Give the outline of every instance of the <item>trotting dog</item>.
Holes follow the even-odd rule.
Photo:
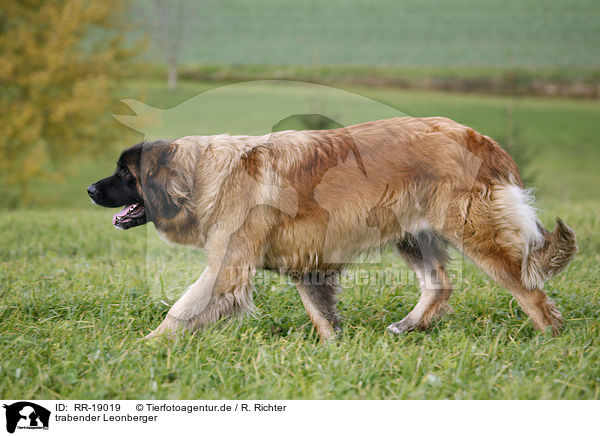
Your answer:
[[[108,207],[126,206],[112,218],[115,226],[126,229],[152,221],[163,239],[206,249],[209,263],[199,278],[172,307],[163,322],[148,337],[180,330],[195,330],[228,315],[252,310],[253,274],[259,268],[274,270],[292,276],[307,312],[322,339],[329,339],[340,326],[335,294],[341,290],[337,276],[359,253],[392,242],[402,258],[413,268],[421,284],[421,296],[415,308],[403,319],[387,327],[393,334],[426,328],[447,310],[452,289],[444,265],[449,244],[456,247],[513,295],[538,329],[551,328],[556,335],[562,323],[561,313],[543,290],[544,282],[566,266],[578,250],[574,232],[558,218],[552,234],[537,220],[529,191],[525,190],[515,162],[494,140],[449,119],[404,117],[360,124],[335,130],[277,132],[263,136],[190,136],[171,141],[140,143],[122,152],[115,174],[91,185],[87,190],[94,203]]]

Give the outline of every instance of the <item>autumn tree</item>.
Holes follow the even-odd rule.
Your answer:
[[[115,81],[124,71],[123,65],[137,50],[124,48],[119,19],[125,15],[124,3],[120,0],[3,0],[0,11],[0,121],[2,128],[0,139],[0,182],[4,196],[11,195],[8,202],[5,197],[3,203],[13,207],[27,203],[29,198],[28,184],[33,177],[61,169],[59,163],[68,161],[84,152],[88,153],[105,146],[112,136],[110,108]]]

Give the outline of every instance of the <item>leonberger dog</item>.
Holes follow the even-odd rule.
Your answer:
[[[313,325],[323,341],[332,338],[341,327],[336,305],[340,274],[361,253],[390,242],[419,279],[422,296],[407,317],[387,327],[393,333],[425,329],[449,309],[448,302],[453,288],[445,268],[448,245],[456,247],[514,296],[537,329],[551,328],[556,335],[563,321],[559,310],[543,290],[544,282],[566,266],[578,250],[574,232],[558,218],[552,234],[537,220],[530,190],[525,189],[514,160],[491,138],[445,117],[422,118],[402,117],[329,130],[283,131],[260,136],[190,136],[170,141],[159,141],[140,143],[122,152],[114,174],[91,185],[87,190],[94,203],[107,207],[125,207],[113,217],[113,225],[124,230],[152,221],[163,239],[204,249],[209,260],[200,277],[171,308],[163,322],[148,337],[179,331],[194,331],[228,315],[245,313],[253,308],[253,277],[257,269],[273,270],[291,276]]]

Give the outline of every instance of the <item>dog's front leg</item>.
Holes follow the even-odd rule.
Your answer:
[[[179,331],[194,331],[204,326],[214,323],[219,319],[235,312],[242,313],[253,308],[252,297],[253,286],[252,281],[252,270],[248,268],[221,267],[217,268],[209,265],[205,269],[198,280],[192,284],[177,302],[172,306],[163,322],[145,338],[149,339],[164,334],[172,335]]]
[[[194,322],[203,312],[210,303],[216,280],[216,275],[211,267],[207,266],[202,273],[198,280],[190,286],[187,290],[171,308],[163,322],[156,329],[146,336],[146,340],[165,333],[173,333],[179,330],[188,330],[193,326]]]

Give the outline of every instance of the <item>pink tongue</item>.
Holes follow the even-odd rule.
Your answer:
[[[135,206],[135,204],[131,205],[129,205],[124,207],[123,210],[113,216],[113,225],[115,225],[118,219],[124,216],[132,210]]]

